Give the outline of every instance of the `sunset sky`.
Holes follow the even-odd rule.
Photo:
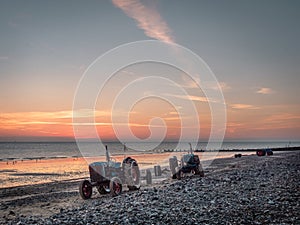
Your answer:
[[[77,85],[86,69],[93,61],[106,52],[122,44],[136,41],[153,39],[181,45],[189,49],[201,57],[213,71],[223,91],[227,111],[226,140],[300,140],[300,90],[300,31],[299,27],[300,15],[300,2],[296,0],[231,1],[198,0],[184,1],[177,0],[131,1],[120,0],[106,1],[32,1],[1,0],[0,6],[0,141],[22,140],[69,140],[73,139],[72,107]],[[146,64],[141,66],[131,66],[118,73],[103,90],[102,96],[95,108],[96,124],[100,137],[106,140],[113,140],[115,136],[111,121],[112,103],[126,82],[134,77],[141,78],[145,70],[149,73],[163,73],[172,78],[186,90],[190,97],[188,100],[178,96],[183,105],[188,101],[193,101],[198,111],[199,124],[193,123],[187,115],[181,117],[172,104],[155,97],[146,98],[135,105],[129,114],[130,127],[135,136],[142,139],[149,136],[149,120],[158,117],[164,121],[165,125],[157,124],[157,126],[166,126],[166,138],[172,140],[178,138],[181,129],[186,129],[191,133],[200,125],[201,129],[200,138],[204,140],[209,136],[211,121],[209,103],[202,92],[194,89],[194,83],[176,69],[154,66],[157,71],[151,71],[152,65]],[[133,86],[135,93],[151,91],[152,83]],[[166,84],[160,83],[163,94],[171,94]],[[180,120],[186,120],[188,127],[182,128]],[[90,138],[88,132],[85,137]]]

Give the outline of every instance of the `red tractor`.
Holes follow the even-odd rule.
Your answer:
[[[273,151],[270,149],[260,149],[256,151],[257,156],[263,156],[268,155],[269,156],[273,155]]]

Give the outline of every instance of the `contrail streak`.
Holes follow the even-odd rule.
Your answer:
[[[171,31],[166,23],[161,16],[157,10],[148,7],[144,5],[138,0],[112,0],[113,4],[117,7],[124,11],[128,16],[136,20],[138,27],[144,30],[144,33],[149,37],[168,43],[174,43],[175,41],[171,35]]]

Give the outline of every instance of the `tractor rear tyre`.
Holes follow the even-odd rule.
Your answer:
[[[181,180],[183,176],[183,172],[182,169],[179,169],[176,173],[176,178],[179,180]]]
[[[126,183],[129,190],[136,190],[140,189],[140,172],[138,164],[136,160],[130,157],[127,157],[127,158],[123,160],[123,168],[125,179],[125,183]]]
[[[195,174],[201,176],[199,177],[204,177],[204,171],[201,164],[200,163],[198,167],[195,171]]]
[[[130,173],[129,177],[130,177],[129,179],[130,181],[128,185],[129,190],[136,190],[140,189],[140,171],[138,166],[136,162],[132,162],[134,163],[131,163]]]
[[[79,192],[81,196],[83,199],[87,199],[91,198],[92,194],[92,187],[91,183],[87,180],[82,180],[84,181],[80,182],[79,188]]]

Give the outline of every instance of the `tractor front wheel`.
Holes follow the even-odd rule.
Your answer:
[[[79,192],[81,196],[83,199],[87,199],[91,198],[92,194],[92,187],[91,183],[87,180],[83,180],[85,181],[80,182],[79,188]]]
[[[110,191],[112,196],[116,196],[121,194],[122,190],[122,184],[121,180],[117,177],[113,177],[110,181],[109,188],[110,186]]]
[[[110,193],[109,183],[105,184],[102,185],[98,186],[97,185],[97,189],[100,194],[106,194]]]

